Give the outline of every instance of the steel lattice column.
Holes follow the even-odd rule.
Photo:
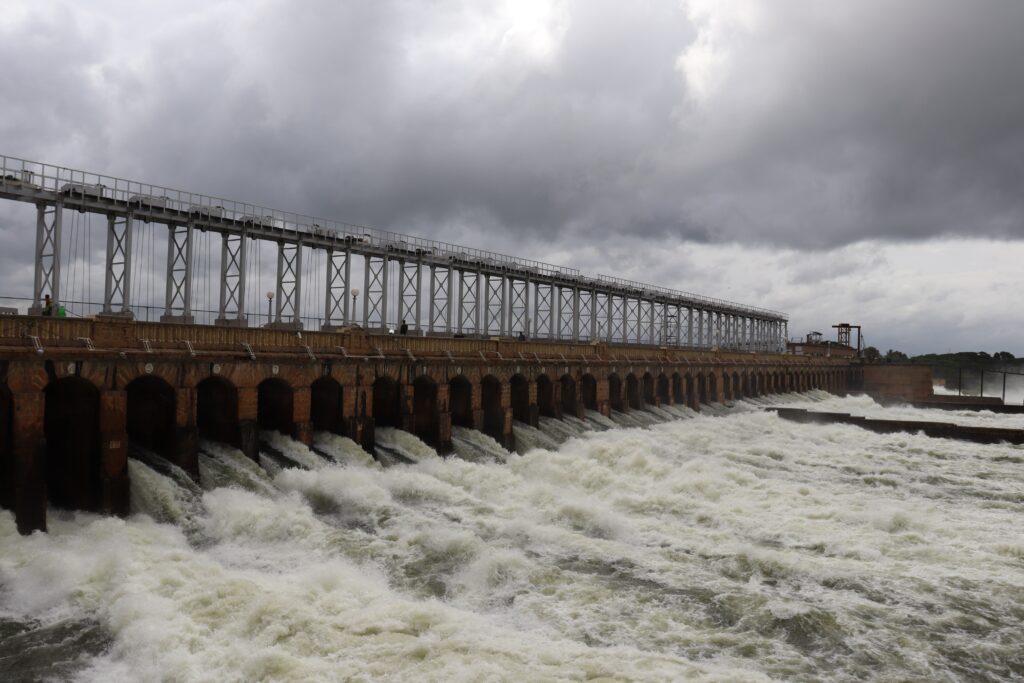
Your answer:
[[[597,291],[593,291],[593,311],[592,322],[593,328],[592,337],[592,341],[610,341],[611,331],[612,327],[611,322],[611,295]]]
[[[451,290],[452,274],[450,268],[431,265],[430,270],[429,328],[429,332],[439,332],[450,333],[452,328],[451,311]]]
[[[388,264],[388,260],[384,257],[366,255],[364,259],[364,284],[363,327],[372,330],[371,326],[381,329],[387,329]]]
[[[622,338],[621,343],[636,343],[639,339],[639,332],[637,315],[638,311],[638,304],[637,300],[626,297],[622,299]]]
[[[525,280],[510,279],[508,281],[508,319],[507,328],[509,334],[515,336],[520,333],[529,334],[528,303],[529,282]]]
[[[133,317],[130,307],[132,230],[133,220],[131,214],[121,216],[110,214],[108,220],[104,306],[101,314]]]
[[[575,288],[560,286],[557,290],[557,323],[555,327],[558,331],[558,338],[565,340],[573,340],[574,336],[573,332],[575,320]]]
[[[165,298],[165,310],[160,322],[179,322],[189,324],[194,322],[192,314],[192,274],[193,252],[193,225],[189,223],[184,225],[171,223],[168,227],[167,260],[167,284]]]
[[[699,309],[697,317],[697,346],[703,348],[705,345],[705,320],[704,322],[705,312],[703,309]]]
[[[626,319],[625,298],[609,295],[609,313],[608,338],[608,342],[620,342],[624,341],[625,335]]]
[[[534,307],[533,311],[534,321],[534,331],[533,338],[545,338],[550,339],[554,337],[554,329],[551,324],[554,316],[554,288],[551,284],[534,283]]]
[[[482,276],[484,293],[483,302],[483,310],[484,318],[482,332],[486,335],[504,335],[505,283],[505,277],[486,274]]]
[[[590,290],[578,289],[575,293],[574,300],[576,308],[576,330],[575,339],[578,341],[589,341],[593,339],[594,307],[594,293]]]
[[[687,307],[687,331],[686,346],[693,347],[694,343],[694,311],[693,307]]]
[[[405,322],[413,329],[418,330],[419,326],[421,306],[421,264],[417,261],[399,261],[399,312],[398,319]]]
[[[463,334],[480,332],[480,327],[481,275],[476,271],[459,270],[458,310],[458,332]]]
[[[327,251],[326,264],[326,283],[324,329],[330,330],[340,326],[346,326],[350,324],[349,294],[348,288],[351,274],[351,255],[348,249],[338,250],[330,247]]]
[[[279,246],[276,289],[277,293],[274,325],[285,326],[291,328],[301,328],[300,309],[301,301],[302,247],[301,243],[280,242]]]
[[[60,298],[60,271],[62,216],[62,206],[60,202],[53,204],[37,204],[37,232],[36,239],[33,302],[29,314],[38,314],[42,312],[42,305],[46,294],[50,295],[55,307]]]
[[[222,233],[222,250],[220,276],[220,290],[219,313],[216,325],[245,326],[244,302],[246,279],[246,259],[248,239],[242,234]]]

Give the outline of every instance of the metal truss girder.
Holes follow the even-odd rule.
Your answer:
[[[442,332],[449,333],[451,329],[451,291],[452,273],[450,268],[431,265],[430,271],[429,330],[433,332]]]
[[[475,271],[459,270],[458,310],[457,324],[459,333],[468,334],[480,332],[480,308],[482,283],[480,274]]]
[[[349,293],[348,289],[351,273],[351,254],[348,249],[338,250],[328,248],[326,262],[326,288],[324,326],[350,325]]]
[[[53,204],[37,204],[37,230],[35,256],[33,304],[32,312],[40,312],[45,297],[48,293],[55,302],[60,300],[60,262],[62,222],[62,204],[58,202]]]
[[[192,314],[192,274],[193,252],[193,225],[189,224],[169,224],[168,229],[167,256],[167,284],[165,296],[165,316],[179,316],[187,320]]]
[[[554,330],[552,323],[554,312],[554,286],[546,283],[534,283],[534,338],[554,338]]]
[[[103,312],[109,314],[130,314],[132,228],[133,220],[131,214],[124,215],[110,214],[108,218],[104,306]]]
[[[363,327],[367,329],[378,328],[387,328],[388,261],[386,257],[378,257],[367,255],[364,259]]]
[[[508,333],[512,335],[525,334],[530,332],[528,315],[529,305],[528,297],[529,281],[508,278]]]
[[[277,298],[274,322],[300,324],[300,313],[302,281],[302,257],[303,251],[301,243],[294,243],[280,242],[278,253],[277,282],[276,281]]]
[[[398,299],[399,307],[399,320],[406,323],[413,329],[419,330],[421,303],[421,279],[420,275],[421,265],[418,261],[399,261],[399,295]]]

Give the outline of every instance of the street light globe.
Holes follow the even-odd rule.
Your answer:
[[[274,292],[272,291],[267,291],[266,294],[266,298],[267,296],[268,300],[272,300],[274,296]]]
[[[358,295],[360,291],[358,288],[354,288],[350,290],[353,297],[359,296]]]

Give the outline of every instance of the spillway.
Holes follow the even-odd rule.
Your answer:
[[[132,459],[134,514],[126,520],[81,513],[53,514],[50,533],[19,537],[10,512],[0,514],[0,662],[12,680],[43,674],[84,681],[190,680],[704,680],[708,681],[1017,680],[1023,672],[1019,637],[1024,619],[1024,542],[1019,531],[1024,504],[1024,452],[1021,447],[957,442],[914,434],[875,434],[852,426],[791,423],[762,408],[765,400],[748,399],[716,408],[719,418],[673,409],[612,414],[616,429],[598,430],[596,420],[512,427],[522,454],[498,458],[497,443],[467,429],[453,435],[472,447],[443,459],[410,433],[380,429],[381,461],[357,453],[353,441],[318,433],[311,449],[279,434],[262,435],[279,457],[267,470],[230,447],[204,441],[199,460],[202,489],[154,461]],[[806,394],[768,397],[772,403],[884,415],[913,410],[922,420],[935,411],[880,407],[863,399]],[[943,419],[979,419],[993,426],[1018,416],[941,414]],[[645,426],[621,426],[642,412]]]

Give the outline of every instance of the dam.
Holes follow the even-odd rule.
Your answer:
[[[124,515],[129,509],[128,453],[133,445],[152,451],[198,478],[197,444],[204,439],[229,445],[256,459],[260,431],[275,431],[309,444],[315,431],[343,435],[373,454],[379,427],[406,430],[442,454],[451,451],[453,427],[480,431],[511,451],[515,446],[514,422],[534,428],[541,421],[627,413],[648,406],[699,406],[775,392],[819,389],[842,392],[862,384],[859,368],[847,358],[786,355],[787,315],[776,311],[604,275],[588,276],[572,268],[9,156],[0,156],[0,199],[35,209],[35,257],[32,296],[0,315],[0,463],[4,477],[0,504],[14,510],[22,533],[45,528],[47,506]],[[103,301],[90,301],[87,275],[101,265]],[[89,248],[93,215],[100,220],[105,249]],[[154,301],[154,275],[165,280],[162,305]],[[269,279],[265,318],[256,286]],[[203,291],[214,309],[198,305],[197,288]],[[96,251],[104,253],[102,264],[91,262]]]
[[[606,416],[651,406],[678,405],[698,410],[701,405],[777,392],[815,389],[843,392],[863,383],[861,370],[846,359],[709,349],[672,349],[654,346],[404,336],[361,331],[303,333],[288,330],[27,316],[0,316],[0,417],[6,427],[2,442],[4,506],[15,510],[22,532],[45,528],[46,505],[126,515],[129,507],[128,450],[133,442],[157,453],[196,476],[199,438],[230,444],[255,459],[259,430],[275,430],[309,444],[315,430],[342,434],[373,453],[375,427],[393,427],[408,431],[443,453],[450,451],[453,425],[479,430],[510,449],[514,447],[513,421],[537,427],[539,418],[582,417],[587,410]]]

